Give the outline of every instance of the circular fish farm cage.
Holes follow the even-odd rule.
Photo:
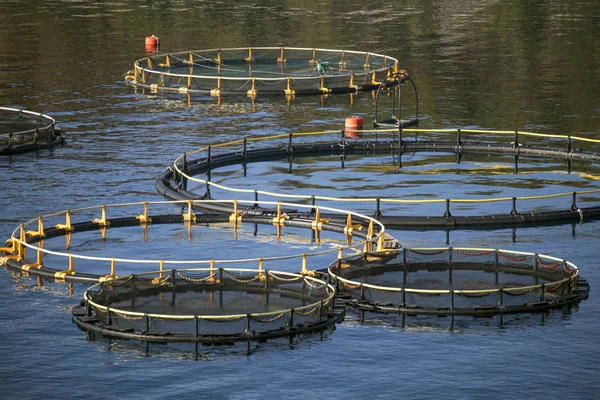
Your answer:
[[[401,313],[410,315],[465,316],[487,317],[500,314],[543,312],[576,304],[588,297],[589,285],[579,274],[579,269],[572,263],[563,259],[535,253],[496,249],[447,247],[449,248],[404,248],[400,251],[389,251],[382,254],[365,254],[341,259],[330,265],[328,272],[335,282],[340,296],[346,299],[348,304],[366,311]]]
[[[234,207],[231,214],[216,213],[208,214],[195,213],[194,209],[206,201],[150,202],[98,206],[64,211],[36,218],[19,225],[7,241],[7,245],[0,250],[5,256],[0,259],[0,263],[11,269],[50,280],[93,283],[111,280],[117,277],[150,270],[166,271],[171,268],[214,268],[244,265],[262,270],[269,269],[278,270],[293,268],[305,275],[314,274],[314,270],[321,269],[333,259],[342,257],[344,253],[380,250],[398,245],[393,239],[386,235],[384,226],[374,219],[357,213],[323,207],[301,206],[295,204],[254,202],[227,200]],[[273,241],[278,244],[284,239],[286,230],[297,229],[309,232],[311,247],[303,248],[298,246],[296,236],[292,238],[291,254],[268,257],[259,252],[257,257],[248,256],[249,250],[244,251],[244,258],[233,258],[222,255],[233,253],[224,248],[222,243],[218,243],[219,250],[209,259],[196,259],[197,250],[184,259],[168,240],[172,237],[176,240],[187,237],[188,242],[194,233],[193,227],[208,227],[219,224],[233,231],[235,245],[239,246],[236,233],[247,223],[255,225],[255,232],[250,241],[255,242],[257,225],[263,225],[273,230]],[[167,239],[158,238],[149,242],[147,250],[141,250],[141,245],[148,240],[148,231],[168,224],[187,227],[187,235],[183,237],[185,229],[174,230]],[[117,244],[123,242],[139,248],[135,249],[127,248],[122,254],[107,245],[111,235],[117,237]],[[258,206],[275,207],[276,211],[271,215],[250,215],[249,211]],[[340,236],[338,240],[328,242],[327,246],[320,247],[324,233]],[[343,215],[343,223],[323,218],[321,212]],[[65,236],[65,251],[60,250],[56,242],[50,249],[51,239]],[[75,249],[71,249],[72,241],[84,232],[91,232],[79,240]],[[303,208],[310,211],[302,217],[294,217],[294,211]],[[94,240],[104,244],[95,248],[95,253],[90,253],[91,244]],[[131,230],[118,236],[114,229],[124,229]],[[150,251],[160,253],[160,258],[151,258]],[[318,261],[325,256],[327,261]],[[172,213],[175,208],[180,213]]]
[[[209,94],[216,97],[228,94],[242,94],[252,97],[259,95],[283,95],[287,96],[321,94],[349,93],[378,89],[381,83],[391,74],[398,72],[398,62],[395,58],[370,52],[308,48],[276,47],[250,47],[246,48],[228,48],[157,54],[135,61],[133,70],[126,75],[126,83],[156,92],[162,91]],[[395,81],[386,81],[392,86]]]
[[[65,140],[63,131],[56,128],[56,123],[54,119],[47,115],[26,110],[4,107],[0,107],[0,155],[8,155],[52,147],[64,143]]]
[[[332,204],[343,207],[351,203],[353,209],[372,215],[388,227],[441,229],[511,227],[538,224],[573,222],[577,223],[600,216],[600,190],[591,184],[597,180],[589,167],[600,160],[598,145],[600,141],[571,135],[558,135],[519,131],[496,131],[476,129],[401,129],[361,130],[359,138],[348,139],[344,130],[319,132],[295,133],[246,138],[225,143],[218,143],[188,152],[180,156],[159,175],[155,183],[158,192],[172,200],[214,198],[214,192],[255,200],[281,200],[313,204]],[[426,192],[426,198],[416,198],[422,191],[412,190],[404,182],[401,190],[393,186],[386,192],[382,189],[390,183],[368,175],[372,196],[359,197],[350,194],[358,188],[327,188],[333,195],[322,195],[315,192],[324,186],[321,182],[312,189],[304,183],[293,189],[272,188],[265,190],[247,188],[243,180],[252,164],[279,162],[278,170],[287,164],[287,175],[306,164],[305,158],[327,157],[330,164],[339,164],[341,170],[349,168],[353,156],[359,160],[358,164],[364,169],[366,157],[385,156],[392,159],[389,170],[396,174],[403,170],[403,158],[419,153],[437,154],[442,153],[456,155],[452,162],[455,176],[459,176],[463,155],[492,155],[511,160],[504,167],[513,176],[519,176],[519,163],[527,158],[534,160],[554,160],[561,163],[561,176],[577,176],[588,181],[566,185],[567,190],[558,192],[555,184],[546,188],[542,194],[518,194],[518,186],[497,198],[484,193],[493,193],[488,184],[470,190],[473,194],[467,198],[447,197],[446,191]],[[488,165],[491,170],[484,173],[484,177],[498,175],[497,165],[483,157],[479,164]],[[230,206],[206,203],[212,211],[227,212]],[[580,173],[571,175],[572,163],[587,166]],[[234,186],[225,183],[234,172],[234,166],[239,166]],[[252,209],[252,215],[274,212],[269,209]],[[217,178],[218,184],[213,178],[223,168],[229,175]],[[381,165],[375,165],[374,172],[385,178]],[[426,164],[426,160],[417,164],[415,176],[420,177],[419,167]],[[413,186],[417,189],[427,187],[421,182]],[[364,184],[360,186],[360,193],[367,193]],[[434,176],[439,172],[433,169],[430,174]],[[585,191],[586,184],[593,188]]]
[[[241,341],[257,341],[327,330],[344,317],[344,307],[336,308],[334,303],[335,287],[320,279],[300,274],[260,270],[219,268],[215,269],[177,269],[137,274],[96,284],[84,293],[84,306],[73,310],[73,320],[82,329],[111,337],[159,342],[231,343]]]

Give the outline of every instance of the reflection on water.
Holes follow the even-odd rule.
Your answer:
[[[0,1],[0,13],[6,22],[0,25],[0,105],[39,111],[54,117],[67,136],[66,146],[0,159],[0,236],[6,238],[19,222],[60,210],[117,202],[163,200],[154,189],[154,178],[179,155],[212,143],[256,135],[341,129],[346,116],[359,115],[371,126],[374,106],[372,95],[255,99],[217,99],[208,97],[160,96],[126,87],[123,75],[145,53],[144,38],[154,33],[161,38],[161,51],[272,45],[371,51],[396,57],[417,84],[422,128],[478,127],[598,137],[600,91],[598,2],[594,0],[524,2],[515,0],[422,2],[413,0],[395,3],[326,0],[301,2],[169,1],[94,2],[58,0],[16,1]],[[31,277],[13,277],[6,271],[0,279],[3,376],[3,396],[21,398],[78,397],[77,387],[104,397],[122,396],[125,390],[146,397],[157,396],[156,386],[178,398],[322,397],[323,390],[337,398],[397,398],[399,392],[408,397],[495,398],[532,397],[586,398],[599,391],[596,374],[600,352],[595,341],[600,307],[593,294],[600,281],[600,270],[597,258],[598,222],[584,220],[582,225],[521,228],[495,231],[459,230],[450,232],[393,231],[398,240],[416,246],[437,246],[448,241],[457,246],[497,247],[551,254],[575,262],[591,285],[592,295],[575,314],[563,317],[560,311],[514,323],[515,329],[498,328],[494,320],[473,329],[454,324],[469,334],[455,335],[435,327],[426,334],[408,334],[421,328],[389,329],[379,317],[371,324],[345,321],[329,339],[294,348],[262,344],[248,357],[213,348],[205,349],[212,364],[179,362],[180,358],[195,359],[194,349],[174,349],[174,356],[147,357],[142,344],[131,341],[114,347],[91,342],[71,323],[68,307],[75,305],[84,287],[75,284],[72,298],[67,286],[47,282],[40,291]],[[443,188],[462,198],[465,193],[503,195],[513,186],[528,195],[565,185],[570,191],[596,184],[587,174],[598,175],[595,165],[575,164],[569,176],[560,162],[519,160],[519,173],[512,174],[510,160],[495,160],[505,174],[492,176],[478,159],[465,158],[459,167],[441,155],[435,161],[444,178],[429,173],[418,155],[405,155],[402,174],[377,172],[395,160],[348,159],[342,171],[339,159],[294,166],[294,175],[285,172],[285,164],[262,165],[244,180],[233,174],[226,181],[253,188],[288,180],[286,190],[304,185],[334,192],[330,185],[357,189],[352,178],[376,194],[381,187],[397,196],[404,181],[411,182],[420,197],[436,192],[440,181],[453,181]],[[548,371],[566,371],[577,377],[574,386],[549,377]],[[160,345],[150,347],[150,354],[160,353]],[[407,98],[406,116],[414,113]],[[177,246],[163,249],[173,256]],[[467,181],[478,175],[479,184]],[[200,254],[204,244],[195,243]]]

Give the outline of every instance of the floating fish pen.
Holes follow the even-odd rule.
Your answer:
[[[335,308],[334,301],[335,290],[333,286],[320,279],[306,275],[274,271],[233,268],[177,269],[137,274],[96,284],[84,293],[84,306],[73,310],[73,320],[82,329],[111,337],[159,342],[231,343],[241,341],[257,341],[322,331],[330,328],[344,317],[344,308]]]
[[[56,128],[56,123],[54,119],[47,115],[26,110],[4,107],[0,107],[0,155],[8,155],[52,147],[64,143],[65,140],[63,131]]]
[[[226,201],[233,205],[233,212],[229,214],[216,213],[208,214],[193,211],[204,201],[197,201],[132,203],[67,210],[27,221],[17,227],[0,251],[5,256],[0,258],[0,262],[13,270],[51,280],[67,282],[102,282],[138,272],[153,270],[163,271],[174,268],[230,267],[250,263],[261,270],[268,269],[279,270],[293,268],[305,275],[310,275],[312,270],[321,269],[333,259],[342,257],[344,252],[355,252],[383,250],[391,240],[384,235],[385,227],[374,219],[357,213],[323,207],[291,205],[314,211],[313,216],[298,218],[289,214],[289,205],[285,203],[246,202],[234,200]],[[169,257],[162,253],[160,258],[154,259],[138,249],[147,241],[149,229],[168,224],[186,227],[188,241],[192,236],[192,227],[199,227],[223,224],[233,231],[235,244],[238,231],[246,223],[265,226],[273,230],[272,239],[278,243],[285,238],[286,229],[299,228],[310,235],[311,248],[299,252],[297,243],[291,248],[292,254],[270,257],[266,255],[256,257],[195,259],[196,251],[190,256],[194,259],[181,259],[180,249],[166,247]],[[127,248],[124,255],[116,254],[117,249],[105,246],[109,237],[129,228],[134,230],[117,237],[120,242],[125,238],[138,248]],[[78,236],[84,235],[84,243],[90,243],[95,239],[105,244],[98,248],[99,256],[78,246],[75,250],[71,249],[71,242]],[[263,215],[251,216],[248,210],[261,207],[276,207],[275,213],[269,216]],[[65,236],[65,251],[60,251],[56,248],[49,249],[48,243],[51,239]],[[321,248],[320,243],[326,231],[341,238]],[[344,222],[331,221],[322,217],[321,212],[344,215]],[[178,209],[178,213],[164,213],[165,209]],[[174,241],[183,236],[178,229]],[[328,258],[321,265],[318,260],[322,257]],[[164,241],[159,230],[159,237],[154,240]]]
[[[589,285],[579,274],[578,268],[572,263],[564,259],[535,253],[498,249],[449,247],[445,248],[408,248],[383,253],[363,254],[338,260],[330,265],[328,272],[336,284],[339,296],[346,299],[348,304],[363,310],[379,312],[400,313],[411,315],[463,316],[474,316],[487,317],[500,314],[542,312],[574,305],[587,298],[589,293]]]
[[[252,97],[259,95],[283,95],[291,97],[299,95],[349,93],[378,89],[382,82],[392,85],[396,81],[385,81],[388,76],[398,72],[398,59],[370,52],[308,48],[276,47],[249,47],[247,48],[228,48],[157,54],[138,60],[134,64],[134,69],[127,74],[126,82],[135,86],[149,89],[155,92],[164,91],[169,92],[209,94],[216,97],[229,94],[242,94]]]
[[[566,161],[566,171],[570,173],[572,162],[593,164],[600,161],[600,153],[593,149],[600,141],[571,135],[556,135],[519,131],[492,131],[477,129],[401,129],[361,130],[358,138],[347,139],[345,130],[285,134],[247,138],[207,146],[181,155],[159,175],[155,183],[158,192],[172,200],[213,198],[212,191],[217,190],[254,199],[281,200],[313,204],[352,204],[353,208],[372,215],[389,227],[446,229],[484,227],[507,227],[566,222],[579,222],[600,216],[599,189],[555,192],[529,196],[511,194],[499,197],[437,198],[392,197],[326,196],[310,193],[292,193],[276,188],[265,191],[213,182],[211,178],[220,168],[239,165],[245,178],[250,163],[282,161],[289,163],[288,173],[292,173],[295,160],[337,155],[342,169],[349,164],[349,156],[357,155],[364,156],[393,155],[397,168],[402,169],[402,155],[419,152],[434,153],[444,152],[456,155],[456,165],[460,164],[464,154],[481,154],[513,157],[514,173],[518,173],[519,160],[528,157],[535,159],[547,158]],[[403,214],[388,210],[393,207],[416,207],[423,205],[434,211],[422,216],[413,211]],[[457,211],[464,206],[487,208],[491,211],[462,215]],[[205,203],[211,211],[230,212],[230,205]],[[251,210],[252,215],[272,214],[273,210],[258,208]],[[542,208],[531,207],[537,202],[546,202]]]

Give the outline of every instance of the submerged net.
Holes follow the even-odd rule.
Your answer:
[[[458,248],[418,249],[405,248],[400,251],[366,254],[341,260],[331,265],[328,271],[336,281],[338,289],[348,298],[350,303],[366,310],[401,312],[412,314],[458,315],[484,316],[505,313],[541,311],[579,302],[585,294],[579,286],[578,268],[570,262],[552,257],[536,254],[493,249],[462,249]]]
[[[376,89],[389,75],[398,72],[398,62],[395,58],[368,52],[306,48],[270,47],[256,47],[254,48],[233,48],[202,50],[174,53],[157,54],[136,61],[133,69],[126,77],[127,82],[156,91],[168,91],[209,93],[214,96],[230,93],[241,93],[253,96],[260,94],[283,94],[291,96],[297,94],[344,93]]]
[[[264,270],[205,268],[151,272],[110,280],[93,286],[85,292],[86,313],[74,314],[77,323],[84,329],[100,332],[106,335],[126,338],[131,337],[164,341],[227,342],[243,340],[260,340],[326,329],[342,315],[334,313],[334,288],[326,282],[306,275]]]

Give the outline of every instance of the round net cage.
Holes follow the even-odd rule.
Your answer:
[[[43,114],[25,110],[5,107],[0,107],[0,154],[11,154],[55,146],[64,142],[64,132],[56,128],[56,123],[54,119],[48,116]]]
[[[134,69],[127,74],[126,79],[128,83],[155,91],[167,91],[185,93],[207,93],[213,96],[228,94],[243,94],[253,97],[257,95],[282,95],[291,96],[305,94],[351,93],[359,91],[376,89],[390,75],[398,72],[398,62],[395,58],[370,52],[308,48],[276,47],[249,47],[201,50],[152,55],[134,62]],[[389,85],[395,84],[397,80],[387,81]]]
[[[500,314],[540,312],[576,304],[588,296],[589,286],[585,280],[579,276],[579,269],[573,264],[565,260],[545,255],[507,250],[472,248],[404,248],[400,251],[365,254],[340,260],[330,265],[328,272],[335,281],[340,294],[352,305],[360,309],[381,312],[396,312],[414,315],[489,316]]]
[[[343,309],[336,309],[334,305],[335,288],[323,280],[300,274],[262,270],[220,268],[178,269],[138,274],[110,280],[94,285],[84,293],[84,307],[73,309],[73,320],[82,329],[113,337],[140,339],[150,341],[168,341],[214,343],[227,343],[239,341],[257,341],[318,331],[330,328],[344,316]]]
[[[323,207],[293,204],[229,200],[188,200],[190,201],[129,203],[72,209],[35,218],[20,225],[14,230],[5,247],[0,247],[0,264],[25,274],[57,281],[96,283],[151,270],[168,270],[172,268],[216,268],[241,264],[261,269],[299,271],[305,275],[316,275],[315,270],[323,268],[333,260],[347,254],[383,249],[396,243],[385,235],[385,227],[374,218],[351,212]],[[196,213],[196,208],[207,202],[233,205],[233,213]],[[275,207],[273,215],[252,215],[257,206]],[[321,213],[338,214],[339,219],[324,218]],[[277,255],[270,254],[274,245],[277,249]],[[265,233],[258,234],[258,225]],[[205,246],[199,254],[198,246]],[[308,213],[297,211],[305,209]]]
[[[498,131],[475,129],[408,129],[360,130],[360,136],[348,138],[348,129],[335,131],[285,133],[246,138],[212,144],[180,155],[157,178],[155,185],[158,192],[171,199],[210,197],[214,199],[233,194],[241,199],[262,199],[327,205],[333,207],[351,208],[359,212],[376,216],[386,227],[441,229],[452,228],[522,226],[529,224],[580,222],[600,216],[600,189],[598,184],[600,173],[596,166],[600,156],[598,140],[568,135],[555,135],[518,131]],[[444,190],[427,188],[444,184]]]

